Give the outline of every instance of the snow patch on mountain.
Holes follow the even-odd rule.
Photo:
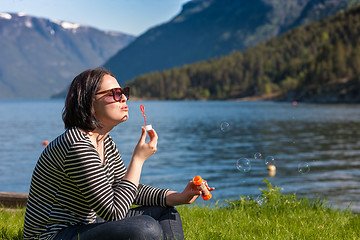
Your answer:
[[[12,15],[8,13],[0,13],[0,18],[5,18],[3,19],[11,20],[12,19]]]
[[[80,24],[73,23],[69,22],[61,22],[61,26],[65,29],[76,29],[80,27]]]

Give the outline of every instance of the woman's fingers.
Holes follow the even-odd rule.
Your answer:
[[[153,152],[154,153],[155,153],[157,149],[157,145],[158,137],[156,131],[153,129],[148,132],[150,138],[150,142],[148,143]]]
[[[205,182],[205,185],[209,191],[211,191],[215,190],[215,187],[210,187],[212,188],[209,187],[207,181],[203,181]]]
[[[140,136],[139,143],[145,143],[146,135],[146,131],[144,127],[140,128],[142,129],[141,138]]]
[[[150,138],[150,141],[157,141],[158,140],[158,136],[155,130],[153,129],[149,131],[148,130],[148,134]]]

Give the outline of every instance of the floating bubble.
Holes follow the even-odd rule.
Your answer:
[[[265,204],[267,203],[266,196],[259,195],[256,199],[255,201],[258,205],[262,206],[260,205]]]
[[[306,162],[300,162],[298,165],[298,172],[301,174],[305,174],[309,173],[310,169],[310,165]]]
[[[251,163],[249,159],[245,158],[240,158],[239,160],[238,158],[236,165],[238,170],[242,172],[249,172],[251,169]]]
[[[262,158],[262,154],[258,152],[259,153],[255,153],[254,155],[254,159],[261,159]]]
[[[275,158],[272,156],[267,156],[265,159],[265,164],[268,165],[274,165],[275,163]]]
[[[222,122],[220,126],[220,130],[223,132],[225,132],[229,131],[230,127],[230,124],[226,122]]]

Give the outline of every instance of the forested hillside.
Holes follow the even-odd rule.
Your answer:
[[[334,102],[360,102],[360,5],[341,12],[335,16],[303,27],[296,28],[280,36],[258,45],[243,52],[235,52],[227,56],[158,72],[142,75],[127,83],[132,89],[132,95],[144,98],[177,99],[233,99],[254,96],[268,96],[278,99],[305,101]]]
[[[213,58],[227,55],[237,50],[242,51],[261,42],[277,36],[295,27],[300,26],[329,17],[333,16],[340,11],[360,2],[359,0],[232,0],[193,0],[186,3],[180,13],[168,22],[155,26],[137,38],[128,46],[109,59],[104,66],[112,71],[122,84],[142,74],[163,70]]]

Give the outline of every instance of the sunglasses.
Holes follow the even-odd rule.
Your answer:
[[[118,102],[121,101],[123,93],[127,99],[128,101],[129,97],[130,89],[129,87],[124,87],[126,88],[115,88],[104,91],[98,92],[94,95],[102,94],[106,93],[106,94],[98,99],[99,100],[103,98],[112,96],[114,100]]]

